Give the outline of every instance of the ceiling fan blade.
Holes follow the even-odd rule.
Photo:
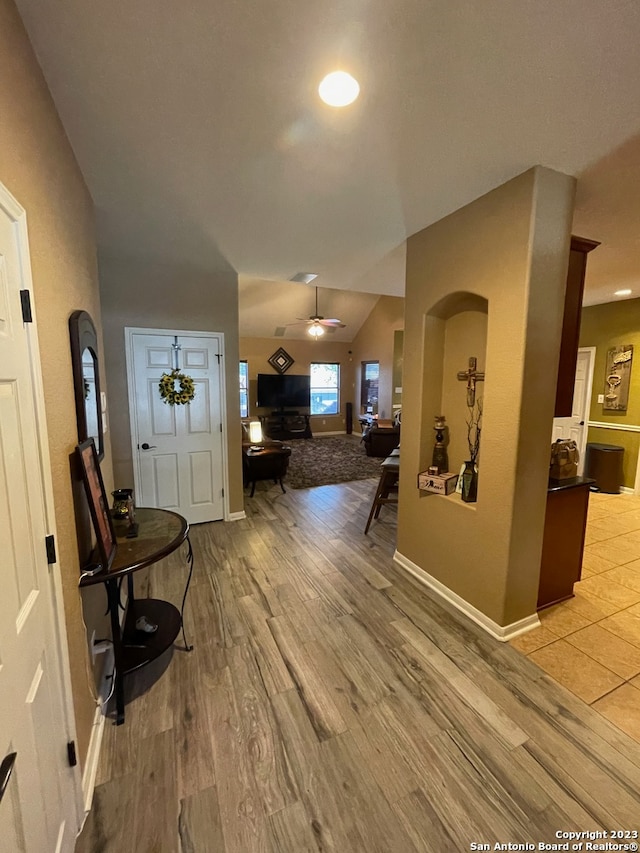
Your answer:
[[[345,328],[346,324],[342,323],[339,319],[322,319],[318,321],[320,325],[337,328]]]

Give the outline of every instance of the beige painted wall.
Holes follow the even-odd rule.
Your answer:
[[[379,394],[378,413],[380,418],[392,418],[393,367],[394,363],[394,331],[404,329],[404,316],[405,300],[400,297],[382,296],[378,301],[352,342],[355,387],[353,396],[355,413],[360,414],[360,398],[361,362],[378,360],[380,365]]]
[[[590,420],[628,426],[640,427],[640,299],[631,299],[583,308],[581,325],[580,346],[596,347],[596,351]],[[626,413],[606,412],[597,400],[597,395],[605,393],[605,371],[607,350],[627,343],[634,346],[634,361],[631,372],[628,406]],[[640,444],[640,433],[590,427],[588,433],[588,441],[617,445],[625,448],[623,463],[623,486],[634,488]]]
[[[240,359],[248,361],[249,385],[249,416],[268,414],[270,410],[257,407],[257,373],[276,373],[268,362],[268,358],[281,347],[294,359],[294,363],[287,373],[308,376],[311,362],[338,362],[340,366],[340,411],[338,415],[320,415],[311,417],[311,428],[314,435],[326,432],[345,432],[345,403],[355,403],[353,389],[354,376],[353,365],[353,356],[348,353],[353,348],[350,343],[333,342],[325,336],[319,340],[286,340],[279,338],[240,338]]]
[[[233,271],[215,272],[185,265],[178,267],[167,263],[133,259],[100,258],[100,274],[106,371],[109,382],[108,400],[114,474],[117,484],[133,484],[133,474],[125,352],[125,327],[153,328],[171,330],[223,332],[224,336],[228,450],[229,456],[229,507],[231,513],[243,511],[238,374],[238,305],[237,276]]]
[[[549,435],[552,421],[575,180],[550,170],[536,167],[408,239],[407,266],[402,455],[397,551],[497,623],[504,626],[535,613],[548,476]],[[416,474],[428,466],[433,446],[433,419],[442,404],[446,319],[470,307],[459,293],[476,294],[488,300],[484,418],[477,504],[463,504],[458,496],[444,497],[417,491]],[[451,431],[466,429],[463,423],[451,422]]]
[[[75,409],[67,318],[76,309],[88,310],[99,330],[100,314],[92,202],[17,12],[11,0],[0,1],[0,180],[27,211],[38,333],[40,345],[57,530],[57,552],[61,571],[80,761],[85,759],[94,711],[86,670],[86,637],[82,622],[82,606],[78,588],[79,560],[69,459],[77,442]],[[85,615],[90,629],[101,622],[105,596],[95,589],[84,594]],[[106,436],[106,453],[102,468],[107,488],[112,484],[109,435]]]

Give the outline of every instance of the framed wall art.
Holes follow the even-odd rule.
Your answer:
[[[278,373],[283,374],[294,364],[294,359],[281,347],[273,353],[268,360],[268,362]]]
[[[77,451],[91,517],[95,532],[98,558],[104,570],[108,570],[114,558],[116,550],[116,539],[95,445],[92,437],[77,445]]]
[[[628,401],[633,353],[633,345],[623,345],[608,350],[606,359],[604,399],[603,410],[613,412],[626,412]]]

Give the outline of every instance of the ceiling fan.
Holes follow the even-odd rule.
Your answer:
[[[345,324],[340,320],[335,318],[327,319],[318,314],[318,288],[316,285],[315,292],[315,314],[306,319],[301,318],[297,318],[299,322],[293,323],[287,325],[294,325],[305,324],[309,326],[308,333],[314,337],[318,337],[324,334],[325,329],[334,330],[337,328],[345,328]]]

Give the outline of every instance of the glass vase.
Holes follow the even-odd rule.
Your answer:
[[[477,501],[478,472],[475,463],[470,460],[464,462],[465,467],[462,476],[462,500],[469,503]]]

